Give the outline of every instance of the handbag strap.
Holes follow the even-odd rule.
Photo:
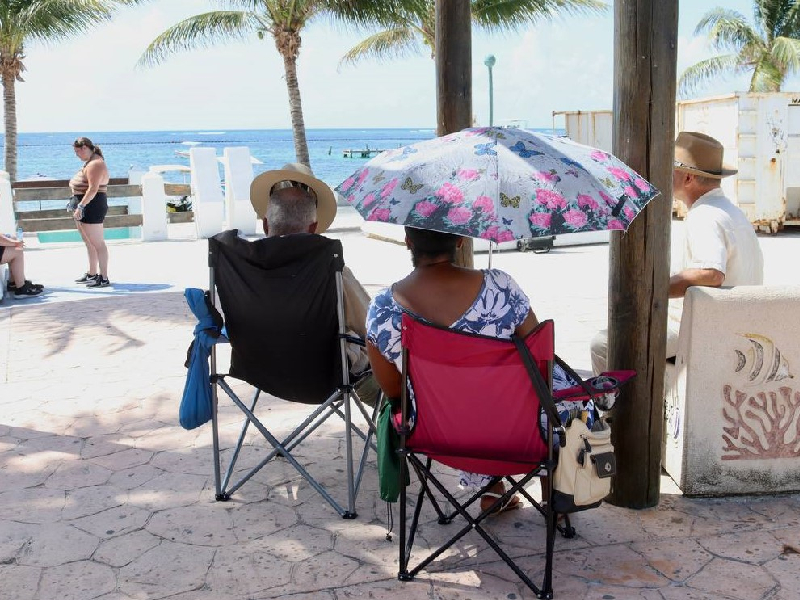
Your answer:
[[[591,386],[573,369],[562,359],[558,355],[554,355],[555,361],[592,399],[599,395],[596,389]]]
[[[550,391],[534,361],[529,349],[518,335],[512,335],[511,339],[513,341],[531,380],[534,389],[539,397],[541,404],[548,416],[553,427],[562,427],[561,421]]]

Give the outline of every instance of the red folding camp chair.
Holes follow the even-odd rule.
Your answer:
[[[399,580],[410,580],[470,530],[475,530],[539,598],[552,598],[552,571],[554,539],[557,528],[568,537],[575,534],[568,520],[560,527],[552,510],[552,490],[540,504],[524,489],[537,474],[552,477],[555,465],[552,427],[542,428],[541,409],[545,410],[550,423],[558,423],[550,387],[554,350],[553,321],[544,321],[524,339],[505,340],[460,332],[424,323],[405,313],[402,318],[403,384],[398,418],[400,438],[401,481],[406,481],[409,464],[421,482],[412,519],[406,532],[407,491],[401,485]],[[482,527],[483,520],[516,493],[522,494],[545,518],[546,526],[544,579],[538,588]],[[450,539],[411,569],[409,564],[422,506],[427,497],[434,508],[440,523],[448,523],[459,515],[467,521]],[[461,503],[431,472],[432,460],[453,468],[493,476],[490,483]],[[497,482],[506,480],[506,493],[488,509],[474,517],[466,510]],[[454,511],[446,513],[437,501],[432,487],[452,505]]]

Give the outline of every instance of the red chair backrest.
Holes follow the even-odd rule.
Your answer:
[[[507,475],[528,472],[537,463],[547,459],[548,450],[540,425],[540,402],[527,371],[513,341],[469,334],[425,324],[404,313],[402,320],[402,346],[407,355],[407,368],[417,405],[416,424],[406,443],[407,447],[452,467],[489,475]],[[544,321],[524,340],[548,386],[554,353],[554,330],[552,321]]]

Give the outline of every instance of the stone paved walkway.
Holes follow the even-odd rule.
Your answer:
[[[171,599],[181,600],[244,599],[519,599],[533,596],[474,533],[455,545],[432,573],[423,572],[413,583],[397,582],[397,539],[386,541],[386,508],[378,499],[374,459],[370,463],[358,502],[358,519],[344,522],[281,461],[266,467],[227,503],[214,502],[210,426],[185,432],[176,421],[185,372],[182,365],[194,322],[181,297],[184,285],[205,286],[204,243],[187,241],[158,244],[121,244],[112,246],[113,279],[128,286],[91,295],[68,282],[80,272],[81,248],[32,249],[28,263],[34,277],[60,290],[58,301],[5,301],[0,315],[0,600]],[[800,597],[800,496],[687,499],[664,477],[659,507],[636,512],[607,505],[574,517],[578,538],[556,540],[554,585],[557,598],[675,600],[687,599],[792,600]],[[560,352],[578,367],[589,368],[584,339],[603,322],[606,247],[592,246],[538,255],[500,254],[495,265],[510,270],[532,297],[540,315],[557,317]],[[343,232],[347,260],[372,291],[396,279],[409,265],[403,248]],[[530,507],[491,519],[490,531],[537,581],[542,567],[543,527]],[[344,457],[338,427],[330,425],[301,453],[312,470],[343,494],[334,465]],[[264,407],[278,430],[286,430],[304,408],[272,399]],[[236,433],[235,412],[225,404],[221,414],[223,448],[230,448]],[[564,281],[558,295],[536,283],[579,271],[590,286]],[[450,533],[427,514],[420,536],[431,545]],[[765,239],[776,257],[795,248],[800,238]]]

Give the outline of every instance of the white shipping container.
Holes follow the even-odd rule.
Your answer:
[[[724,145],[724,162],[740,171],[737,175],[723,179],[722,186],[727,195],[745,212],[752,223],[760,229],[774,233],[780,230],[785,224],[800,225],[800,92],[756,93],[738,92],[729,95],[678,102],[676,106],[676,131],[698,131],[713,136]],[[610,111],[582,111],[553,114],[564,115],[567,136],[581,143],[611,151],[612,119]],[[681,217],[686,213],[682,203],[675,202],[673,208]]]

